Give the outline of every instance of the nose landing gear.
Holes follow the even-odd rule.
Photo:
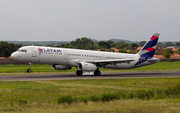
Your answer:
[[[31,67],[32,63],[28,63],[29,65],[29,69],[27,69],[27,72],[30,73],[31,71]]]

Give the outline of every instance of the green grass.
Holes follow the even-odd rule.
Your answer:
[[[148,78],[132,79],[103,79],[73,80],[39,81],[0,81],[0,112],[36,112],[134,112],[180,112],[180,78]]]
[[[139,112],[153,113],[160,112],[167,112],[180,113],[180,90],[179,86],[180,82],[180,78],[139,78],[134,79],[128,78],[130,79],[99,79],[77,80],[71,80],[49,81],[0,81],[0,112],[52,112],[109,112],[120,112],[124,113]],[[137,72],[160,71],[180,71],[180,61],[172,62],[166,61],[155,64],[138,68],[125,70],[101,69],[102,72]],[[0,65],[0,75],[9,74],[28,74],[26,71],[29,65],[18,65],[11,64],[7,65]],[[74,68],[70,70],[61,71],[57,70],[52,70],[50,65],[40,65],[32,64],[32,74],[57,73],[74,73],[78,69]]]
[[[103,72],[141,72],[158,71],[180,71],[180,61],[171,62],[169,61],[164,61],[162,62],[161,62],[151,65],[137,68],[133,69],[120,70],[116,69],[99,69]],[[28,69],[28,65],[21,65],[10,64],[6,65],[0,65],[0,73],[1,75],[14,74],[27,74],[26,70]],[[51,73],[75,73],[77,69],[75,68],[70,69],[72,70],[55,70],[51,69],[51,66],[49,65],[45,65],[33,64],[31,69],[32,69],[31,75],[32,73],[36,74],[40,73],[38,74]]]
[[[25,64],[20,65],[12,64],[8,64],[6,65],[0,65],[0,73],[27,73],[27,69],[29,68],[28,65],[23,65]],[[31,69],[32,71],[32,73],[48,72],[70,72],[75,71],[74,69],[70,70],[60,70],[62,71],[57,70],[53,70],[50,65],[43,65],[37,64],[33,64]]]

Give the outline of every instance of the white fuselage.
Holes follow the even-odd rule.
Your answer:
[[[148,65],[159,62],[159,59],[152,57],[153,62],[148,60],[140,64],[136,65],[135,65],[138,61],[140,57],[138,54],[127,54],[123,53],[107,52],[98,51],[84,50],[75,49],[59,48],[51,47],[33,46],[25,46],[23,47],[22,47],[11,55],[14,60],[25,63],[29,63],[30,62],[36,64],[55,64],[67,66],[72,67],[76,67],[78,66],[78,62],[83,62],[97,60],[102,60],[121,59],[135,59],[134,61],[127,63],[118,63],[114,65],[112,63],[100,68],[124,69],[126,69],[138,67]]]

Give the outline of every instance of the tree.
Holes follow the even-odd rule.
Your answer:
[[[126,53],[128,52],[124,49],[119,49],[118,53],[119,52],[122,53]]]
[[[169,49],[164,49],[162,53],[162,54],[164,58],[170,58],[171,54],[173,54],[173,50]]]
[[[139,44],[140,47],[143,47],[146,42],[147,41],[141,41]]]
[[[180,49],[178,49],[177,53],[180,54]]]
[[[121,42],[117,42],[114,46],[115,48],[120,49],[131,49],[131,47],[129,43],[125,43],[124,41],[119,41]]]
[[[155,51],[155,55],[162,55],[162,53],[158,51]]]
[[[115,48],[119,49],[123,49],[123,46],[119,44],[116,44]]]
[[[165,43],[159,42],[158,41],[157,45],[160,46],[166,47]]]
[[[103,47],[101,50],[102,51],[106,51]]]
[[[46,47],[54,47],[51,45],[46,45]]]
[[[74,47],[74,46],[70,44],[68,47],[68,48],[76,48],[76,46]]]
[[[112,44],[114,44],[114,41],[109,40],[108,42],[107,40],[107,43]]]
[[[180,42],[176,42],[175,46],[176,44],[176,46],[180,46]]]
[[[11,55],[11,50],[10,52],[9,48],[5,48],[3,52],[2,51],[2,56],[7,57]]]
[[[137,49],[138,45],[136,43],[132,43],[131,46],[134,51],[135,46]]]
[[[75,46],[75,49],[84,49],[84,47],[83,46],[78,44],[78,45]]]
[[[1,41],[0,44],[0,57],[8,57],[9,56],[20,47],[22,46],[20,44],[16,44],[16,45],[13,43],[9,43],[5,41]]]
[[[166,42],[165,46],[166,44],[166,47],[173,46],[175,45],[171,42]]]
[[[126,53],[135,54],[138,52],[136,51],[131,51]]]
[[[95,49],[95,47],[94,42],[86,37],[82,37],[81,39],[79,38],[74,41],[71,41],[69,46],[67,47],[70,48],[83,49],[91,49],[89,50]],[[66,47],[66,44],[65,45]]]
[[[111,52],[115,52],[114,49],[111,49]]]
[[[68,48],[70,44],[68,43],[67,42],[64,46],[64,48]]]
[[[102,41],[101,40],[98,44],[101,48],[108,49],[112,48],[111,47],[111,46],[108,42]]]
[[[90,50],[95,50],[96,48],[94,44],[88,44],[87,43],[86,48]]]

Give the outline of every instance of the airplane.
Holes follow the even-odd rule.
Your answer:
[[[102,75],[98,68],[119,69],[126,69],[135,68],[152,64],[159,62],[160,62],[160,58],[153,57],[155,53],[156,48],[159,36],[159,33],[154,33],[139,52],[135,54],[120,53],[110,52],[97,51],[87,50],[74,49],[64,48],[49,47],[37,46],[25,46],[20,48],[16,51],[11,54],[12,59],[19,62],[25,63],[29,63],[29,69],[27,69],[27,72],[31,72],[31,63],[38,64],[50,64],[52,68],[52,69],[59,70],[67,70],[73,68],[71,67],[76,67],[77,69],[76,74],[80,76],[81,75],[85,72],[90,72],[94,71],[94,75],[98,76]]]

